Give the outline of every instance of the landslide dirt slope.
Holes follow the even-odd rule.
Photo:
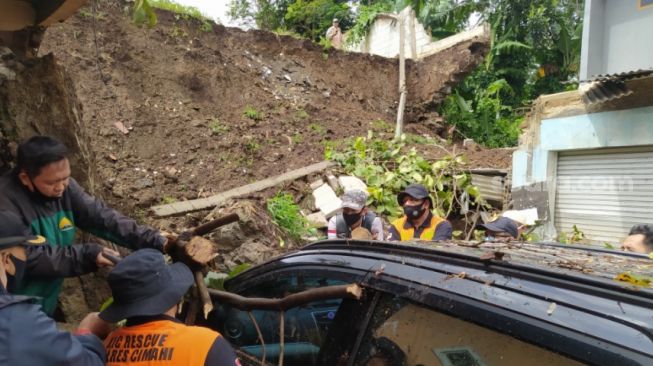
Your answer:
[[[72,75],[83,110],[83,121],[88,129],[95,160],[97,191],[102,193],[107,200],[127,212],[165,202],[203,197],[322,160],[325,141],[340,141],[351,136],[363,136],[371,129],[388,131],[388,124],[374,121],[394,121],[398,96],[396,60],[332,50],[326,53],[314,43],[260,31],[248,31],[218,26],[207,32],[201,30],[197,21],[184,19],[168,12],[158,12],[159,24],[153,29],[139,28],[132,24],[126,12],[130,5],[121,1],[98,1],[96,23],[89,8],[84,8],[65,22],[47,30],[40,54],[52,53]],[[509,160],[509,153],[470,151],[475,166],[504,168]],[[429,127],[419,126],[419,133],[429,133]],[[116,126],[116,122],[124,126],[124,133]],[[243,115],[248,108],[251,116]]]

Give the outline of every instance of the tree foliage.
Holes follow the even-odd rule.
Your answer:
[[[377,213],[393,219],[402,215],[402,211],[397,201],[397,194],[408,185],[412,183],[422,183],[430,192],[434,205],[433,209],[439,216],[447,217],[456,209],[468,209],[471,204],[484,204],[477,187],[472,185],[465,159],[462,155],[447,154],[444,158],[436,161],[429,161],[420,155],[414,147],[407,149],[405,134],[399,141],[391,141],[377,138],[370,132],[366,138],[358,137],[348,146],[337,152],[327,150],[326,157],[339,163],[347,173],[358,177],[366,182],[370,196],[368,204],[372,205]]]

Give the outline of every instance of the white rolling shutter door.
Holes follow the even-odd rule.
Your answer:
[[[648,147],[615,149],[604,149],[588,151],[562,152],[558,154],[555,209],[555,225],[558,232],[571,233],[575,224],[592,241],[617,243],[622,241],[634,224],[646,223],[653,224],[653,145]]]

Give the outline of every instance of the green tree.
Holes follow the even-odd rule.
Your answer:
[[[231,18],[235,20],[239,20],[246,24],[255,24],[257,28],[272,31],[285,28],[284,18],[289,5],[295,0],[231,0],[228,13]]]
[[[347,1],[329,0],[297,0],[289,6],[285,16],[286,28],[317,42],[323,36],[331,25],[333,18],[339,18],[340,26],[343,30],[350,27],[352,22],[352,16],[350,8]]]

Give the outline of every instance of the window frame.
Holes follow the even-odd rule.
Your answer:
[[[415,304],[486,328],[515,338],[537,347],[562,355],[576,361],[590,365],[649,365],[652,359],[638,352],[617,345],[611,344],[601,339],[573,331],[549,322],[534,318],[512,311],[496,307],[492,304],[469,298],[460,294],[394,277],[385,276],[381,278],[370,277],[363,285],[368,291],[374,290],[387,295],[401,297]],[[352,366],[361,350],[357,348],[351,351],[352,356],[346,366]],[[373,315],[379,302],[375,302],[368,311]],[[370,325],[369,323],[357,337],[364,337]]]

